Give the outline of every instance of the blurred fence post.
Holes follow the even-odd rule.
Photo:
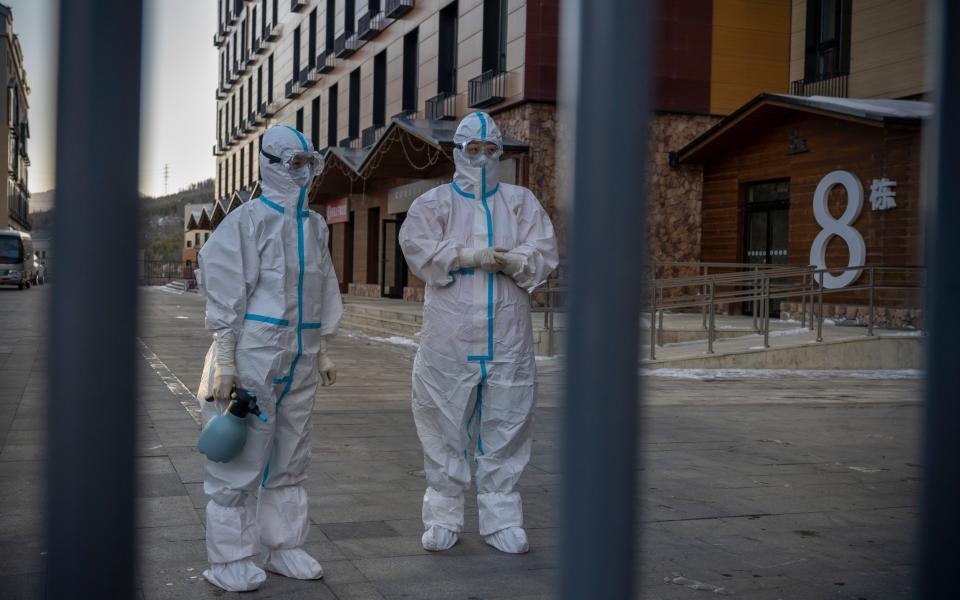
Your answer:
[[[956,173],[960,158],[960,46],[957,35],[960,30],[960,4],[954,0],[933,0],[930,4],[931,53],[934,93],[936,100],[936,118],[928,130],[927,161],[927,262],[929,269],[925,316],[927,377],[924,430],[923,495],[921,510],[919,567],[917,574],[918,598],[933,599],[956,597],[956,566],[960,557],[960,439],[956,430],[960,421],[960,371],[956,366],[956,340],[960,338],[960,316],[955,305],[960,293],[960,261],[957,256],[960,246],[957,242],[957,233],[960,229],[960,179]]]
[[[571,280],[567,377],[563,427],[560,597],[573,599],[594,598],[627,599],[634,595],[637,578],[637,516],[639,320],[644,279],[647,146],[653,14],[650,0],[612,0],[601,2],[573,0],[562,3],[561,34],[562,100],[568,127],[573,187],[564,191],[572,202],[570,262]]]
[[[72,0],[59,3],[56,207],[53,242],[58,264],[49,319],[48,436],[46,520],[47,545],[46,598],[132,598],[135,562],[134,539],[134,473],[136,386],[135,337],[137,310],[138,183],[142,6],[140,0]]]

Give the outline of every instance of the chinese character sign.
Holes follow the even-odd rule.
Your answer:
[[[873,210],[885,210],[896,207],[895,197],[896,193],[892,188],[896,186],[896,182],[885,178],[880,179],[874,179],[871,184],[871,191],[869,199]]]

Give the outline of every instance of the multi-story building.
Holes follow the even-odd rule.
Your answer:
[[[30,162],[27,145],[30,134],[28,115],[28,96],[30,91],[24,66],[22,49],[18,37],[14,32],[12,9],[0,3],[0,74],[7,83],[6,93],[2,95],[2,113],[7,123],[7,145],[0,147],[0,160],[4,166],[6,186],[0,186],[0,229],[10,228],[23,231],[30,231],[28,173]]]
[[[458,120],[473,110],[490,111],[507,137],[502,179],[529,186],[551,214],[556,214],[554,159],[558,0],[219,0],[219,24],[213,41],[220,50],[220,84],[217,89],[216,195],[222,202],[239,190],[251,190],[258,178],[259,137],[270,124],[287,124],[303,132],[326,157],[326,165],[310,192],[311,207],[325,214],[331,227],[331,251],[344,292],[374,296],[422,298],[422,283],[407,273],[397,242],[397,231],[413,198],[453,176],[452,136]]]

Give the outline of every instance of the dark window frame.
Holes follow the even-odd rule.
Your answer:
[[[806,39],[804,63],[804,83],[811,83],[850,74],[850,51],[852,4],[851,0],[807,0]],[[821,39],[822,23],[824,16],[824,5],[827,1],[833,3],[833,31],[830,39]]]

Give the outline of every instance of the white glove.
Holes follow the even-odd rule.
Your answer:
[[[487,247],[479,249],[465,248],[459,250],[458,254],[461,268],[478,268],[487,272],[495,272],[500,270],[505,264],[505,260],[502,254],[507,250],[500,248]]]
[[[334,364],[327,354],[327,342],[326,337],[321,338],[320,351],[318,358],[318,367],[322,386],[326,387],[335,384],[337,372]]]
[[[216,350],[214,360],[214,370],[213,389],[214,397],[220,400],[228,399],[237,380],[237,374],[235,362],[235,356],[236,340],[232,331],[225,331],[216,333],[215,338]]]
[[[522,256],[518,254],[510,252],[506,252],[502,254],[504,260],[504,264],[502,271],[510,277],[515,277],[520,273],[523,268],[523,263]]]

